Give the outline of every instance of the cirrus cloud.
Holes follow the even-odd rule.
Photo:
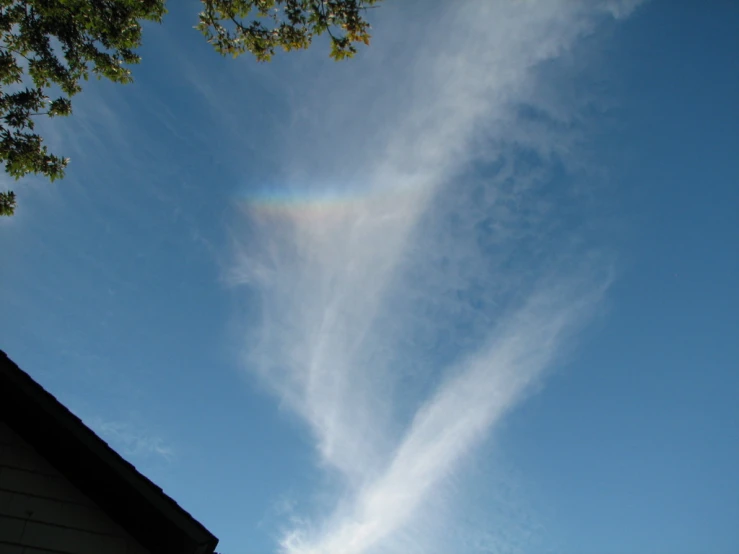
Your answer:
[[[255,303],[244,341],[244,361],[310,429],[322,464],[337,477],[340,491],[333,512],[286,531],[280,545],[289,554],[356,554],[370,552],[430,552],[440,539],[428,511],[462,462],[536,383],[598,306],[611,278],[610,260],[583,237],[570,185],[556,177],[576,154],[575,109],[539,94],[540,66],[558,58],[607,19],[626,16],[636,3],[563,0],[542,2],[470,1],[455,4],[410,32],[416,45],[402,55],[406,67],[400,72],[385,49],[380,36],[367,63],[380,86],[363,89],[352,82],[331,86],[336,103],[326,106],[323,88],[299,102],[299,121],[286,152],[280,183],[262,190],[252,187],[240,212],[231,282],[245,286]],[[340,101],[351,97],[352,110]],[[373,108],[356,112],[365,103]]]

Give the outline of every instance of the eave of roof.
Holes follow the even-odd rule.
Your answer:
[[[14,363],[4,352],[0,349],[0,417],[68,479],[153,554],[213,554],[219,540],[156,485],[122,457],[53,396]]]

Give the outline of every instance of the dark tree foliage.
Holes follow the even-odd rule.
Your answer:
[[[141,45],[143,21],[160,22],[166,12],[165,0],[0,0],[0,161],[9,175],[17,179],[31,173],[44,175],[51,181],[62,177],[69,160],[51,153],[35,129],[35,118],[65,116],[72,114],[71,98],[82,90],[81,83],[93,76],[124,84],[132,81],[130,66],[141,61],[135,50]],[[269,61],[278,49],[289,51],[309,48],[314,37],[327,33],[330,37],[330,56],[336,60],[353,57],[358,43],[370,44],[369,23],[363,18],[365,10],[382,0],[202,0],[203,6],[197,27],[220,54],[238,56],[249,51],[258,61]],[[13,215],[16,202],[14,193],[0,191],[0,215]]]
[[[90,74],[126,84],[132,80],[128,65],[138,63],[139,58],[133,51],[141,43],[141,20],[160,21],[165,12],[164,5],[160,0],[0,0],[0,159],[9,175],[17,179],[30,173],[42,174],[52,181],[63,176],[68,160],[50,153],[41,136],[35,132],[35,117],[43,115],[50,117],[65,116],[71,114],[71,97],[82,90],[81,81],[88,79]],[[13,214],[16,199],[5,192],[2,203],[2,215]]]
[[[353,56],[357,52],[355,44],[359,43],[370,44],[369,24],[363,17],[365,11],[381,0],[203,0],[204,8],[199,17],[200,21],[197,27],[220,54],[237,56],[249,51],[260,61],[269,61],[278,47],[286,51],[305,49],[311,45],[313,37],[327,33],[331,40],[330,56],[338,61]]]
[[[0,192],[0,216],[8,216],[13,215],[16,205],[16,200],[14,192],[10,191],[5,192]]]

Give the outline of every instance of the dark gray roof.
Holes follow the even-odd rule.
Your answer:
[[[0,418],[63,474],[69,481],[90,498],[114,520],[154,554],[213,554],[219,540],[156,485],[122,457],[53,396],[21,369],[0,349]]]

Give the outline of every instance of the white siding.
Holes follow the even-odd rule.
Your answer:
[[[73,486],[28,444],[24,441],[4,423],[0,421],[0,554],[150,554],[90,500]]]

